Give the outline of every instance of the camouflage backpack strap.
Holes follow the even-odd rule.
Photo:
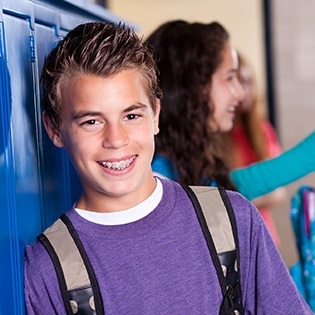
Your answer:
[[[212,260],[217,272],[223,297],[223,300],[220,311],[220,315],[227,314],[244,314],[242,300],[242,296],[240,280],[239,255],[239,249],[236,223],[233,209],[225,189],[206,186],[190,186],[182,185],[192,202],[198,219],[207,243]]]
[[[53,262],[57,276],[63,300],[67,314],[88,315],[103,315],[104,313],[102,300],[96,277],[94,271],[81,241],[71,222],[64,213],[54,224],[37,237],[49,254]]]

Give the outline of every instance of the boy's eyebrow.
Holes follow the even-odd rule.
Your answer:
[[[130,106],[123,111],[124,113],[129,112],[133,110],[140,109],[144,109],[148,107],[146,104],[141,103],[138,103],[134,104]]]
[[[72,117],[74,120],[83,118],[89,116],[101,116],[104,114],[100,111],[86,111],[82,110],[75,113],[74,114]],[[148,107],[148,105],[141,103],[137,103],[130,106],[123,110],[123,113],[127,113],[133,110],[140,109],[144,109]]]
[[[75,113],[74,113],[72,117],[74,120],[82,118],[88,116],[98,116],[102,115],[102,113],[98,111],[79,111]]]

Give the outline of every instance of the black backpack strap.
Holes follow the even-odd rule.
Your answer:
[[[244,314],[240,281],[239,250],[236,222],[233,209],[225,190],[220,188],[205,186],[190,186],[182,185],[192,202],[210,252],[213,263],[216,269],[221,288],[223,299],[220,311],[220,315],[227,314],[235,314],[238,310],[239,314]]]
[[[104,315],[103,304],[97,280],[92,266],[81,241],[69,218],[64,213],[52,226],[45,230],[42,234],[38,236],[39,241],[43,244],[50,256],[54,265],[60,288],[62,297],[67,314],[90,315]]]

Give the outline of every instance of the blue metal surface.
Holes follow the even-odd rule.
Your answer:
[[[6,0],[0,0],[1,9],[0,16],[0,216],[0,315],[25,315],[23,289],[23,257],[25,245],[34,242],[36,236],[49,225],[63,212],[69,209],[80,193],[81,187],[73,168],[65,152],[53,146],[42,125],[41,116],[39,76],[45,56],[61,37],[65,35],[70,29],[83,22],[90,20],[109,20],[117,23],[119,19],[106,10],[81,0],[76,8],[76,1]]]
[[[18,252],[16,227],[15,220],[16,207],[14,189],[14,172],[10,171],[13,169],[13,156],[11,132],[10,131],[11,127],[10,124],[12,108],[11,103],[11,82],[7,64],[4,42],[4,32],[3,23],[0,24],[1,37],[0,76],[1,74],[0,111],[0,117],[1,121],[0,128],[0,192],[0,211],[1,215],[0,226],[0,271],[0,291],[3,295],[0,302],[0,307],[1,313],[6,314],[8,309],[6,303],[14,304],[11,308],[13,314],[18,314],[15,310],[14,303],[20,298],[16,295],[20,294],[14,289],[21,284],[15,282],[18,277],[16,273],[20,269],[18,265],[20,261],[16,258],[20,255],[14,255]]]
[[[10,138],[11,142],[7,147],[8,153],[5,166],[8,180],[7,197],[11,204],[4,212],[8,210],[8,238],[10,242],[10,266],[12,273],[5,273],[5,283],[12,282],[10,288],[14,292],[7,298],[12,299],[12,303],[5,305],[6,309],[3,313],[12,314],[23,314],[23,291],[16,288],[22,288],[23,260],[24,246],[33,240],[33,235],[40,232],[42,226],[41,221],[41,200],[38,161],[36,116],[34,102],[34,87],[32,79],[32,63],[30,45],[30,37],[32,33],[29,22],[25,15],[21,16],[4,14],[3,17],[8,69],[10,80],[11,113],[9,123]]]

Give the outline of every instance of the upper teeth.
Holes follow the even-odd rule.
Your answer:
[[[115,162],[107,162],[101,161],[100,164],[107,168],[115,170],[122,170],[126,168],[131,165],[135,158],[135,156],[129,159]]]

